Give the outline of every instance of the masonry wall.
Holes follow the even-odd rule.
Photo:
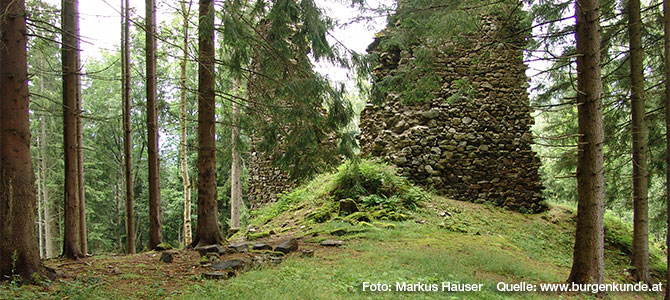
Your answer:
[[[267,203],[275,202],[279,193],[290,190],[295,186],[295,182],[290,179],[288,172],[280,170],[279,168],[273,168],[271,165],[272,162],[269,156],[255,146],[259,139],[252,137],[251,141],[252,145],[251,153],[249,159],[248,198],[250,205],[252,209],[257,208]]]
[[[444,195],[460,200],[476,202],[488,202],[514,210],[528,212],[540,212],[547,208],[541,196],[542,186],[538,171],[540,161],[531,149],[533,138],[530,129],[534,122],[528,102],[526,68],[523,62],[523,35],[512,38],[501,36],[510,32],[501,30],[501,20],[494,18],[485,18],[478,33],[469,37],[469,43],[445,43],[440,56],[435,58],[435,71],[442,80],[441,86],[432,100],[408,105],[397,95],[391,94],[385,95],[380,104],[368,104],[362,112],[360,125],[361,133],[359,141],[364,155],[378,156],[400,168],[400,173],[417,183]],[[369,51],[376,52],[382,59],[373,72],[377,81],[393,74],[399,68],[406,67],[413,60],[411,47],[401,51],[384,53],[374,47]]]

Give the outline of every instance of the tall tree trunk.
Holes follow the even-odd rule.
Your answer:
[[[192,2],[188,0],[188,6],[187,8],[185,2],[182,2],[184,36],[183,43],[183,58],[181,62],[180,85],[181,92],[180,95],[180,117],[181,133],[180,146],[182,158],[181,163],[181,170],[183,183],[184,199],[183,227],[184,235],[184,245],[190,245],[192,241],[191,216],[191,184],[188,171],[187,156],[187,146],[186,105],[186,70],[188,58],[188,34],[190,14]]]
[[[79,226],[80,218],[78,190],[78,173],[77,110],[77,104],[79,95],[79,35],[78,12],[78,0],[62,0],[62,20],[63,32],[62,36],[63,84],[63,98],[64,146],[64,167],[65,171],[64,182],[64,190],[65,218],[63,255],[68,258],[79,258],[83,256],[80,245]]]
[[[156,25],[155,16],[156,10],[154,0],[146,0],[146,70],[147,116],[148,151],[149,201],[149,209],[150,227],[148,248],[153,249],[162,242],[161,204],[160,191],[160,185],[158,135],[157,126],[158,122],[156,104],[157,99],[156,90],[156,48],[155,29]]]
[[[198,139],[199,143],[198,152],[198,204],[197,211],[198,215],[196,235],[192,244],[195,246],[217,244],[222,243],[223,237],[218,222],[216,176],[215,113],[214,72],[214,9],[212,0],[199,0],[199,20],[198,29],[199,35],[198,71],[199,75],[198,90]]]
[[[577,34],[577,87],[578,127],[579,137],[577,173],[578,207],[577,224],[572,269],[567,281],[577,283],[602,283],[604,279],[604,246],[603,217],[604,197],[603,148],[602,104],[601,102],[602,88],[600,62],[600,45],[599,2],[595,0],[576,0]]]
[[[125,0],[125,7],[121,7],[125,15],[123,18],[123,48],[122,52],[123,58],[123,66],[122,70],[123,84],[123,114],[124,146],[125,175],[126,207],[126,224],[127,246],[127,254],[135,254],[134,216],[134,203],[132,171],[132,151],[131,128],[130,117],[131,119],[130,80],[130,53],[129,49],[130,39],[130,20],[129,0]]]
[[[666,140],[666,155],[665,159],[666,167],[666,214],[667,218],[666,241],[666,249],[670,249],[670,0],[663,0],[664,24],[664,43],[665,85],[665,118]],[[670,288],[668,288],[670,283],[670,250],[666,250],[667,254],[666,286],[665,293],[665,299],[670,300]]]
[[[236,99],[233,99],[232,104],[232,118],[231,141],[232,156],[231,171],[231,215],[230,228],[240,228],[240,211],[242,204],[242,190],[240,177],[241,175],[241,165],[240,167],[241,159],[237,143],[240,134],[239,119],[240,109]],[[239,82],[236,78],[233,82],[233,94],[236,95],[239,86]]]
[[[35,215],[36,203],[33,167],[30,155],[29,101],[26,42],[25,2],[21,0],[0,0],[0,10],[2,14],[0,21],[1,42],[0,53],[0,219],[0,279],[17,274],[29,281],[33,279],[33,273],[42,273],[43,269],[41,265],[35,231]]]
[[[40,171],[38,166],[37,179],[36,185],[37,187],[37,192],[36,196],[37,202],[37,212],[38,220],[37,224],[38,234],[38,244],[39,254],[41,258],[45,258],[45,251],[44,228],[43,207],[42,186],[43,179],[41,169]],[[41,135],[37,140],[37,145],[38,149],[42,148],[43,140]],[[44,159],[41,156],[40,161]],[[43,118],[41,116],[40,120]]]
[[[632,247],[632,263],[633,267],[632,274],[635,281],[642,281],[651,285],[651,278],[649,272],[648,225],[648,188],[647,165],[647,132],[645,114],[643,61],[640,7],[640,0],[628,0],[629,30],[631,72],[630,70],[631,88],[633,163],[633,191],[634,213],[634,229]]]
[[[44,238],[45,250],[45,254],[44,258],[49,258],[54,257],[53,232],[52,219],[50,199],[46,184],[47,172],[47,160],[46,147],[47,143],[46,132],[46,120],[41,117],[40,124],[40,139],[42,142],[40,146],[40,158],[41,156],[39,172],[42,179],[40,183],[42,185],[41,189],[43,204]]]
[[[84,175],[83,142],[83,130],[81,116],[82,112],[81,103],[81,91],[80,82],[78,81],[79,86],[77,89],[78,92],[77,101],[77,162],[78,170],[77,175],[79,206],[79,236],[81,251],[84,256],[88,253],[87,244],[86,214],[85,209],[85,196]]]
[[[116,208],[116,215],[117,217],[116,222],[118,235],[117,236],[117,246],[119,250],[119,254],[123,252],[122,236],[121,224],[122,225],[121,215],[122,209],[121,194],[120,190],[123,183],[119,183],[122,177],[118,169],[115,173],[115,180],[114,193]]]

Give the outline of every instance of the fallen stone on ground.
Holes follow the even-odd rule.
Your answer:
[[[241,260],[237,259],[234,259],[230,260],[219,262],[215,264],[210,268],[215,271],[230,270],[239,270],[244,268],[245,262]]]
[[[273,249],[272,246],[269,245],[265,243],[257,243],[253,245],[252,249],[255,250],[259,251],[266,250],[271,250]]]
[[[231,272],[206,272],[202,273],[202,277],[205,279],[227,279],[235,276],[235,272],[229,271]]]
[[[171,252],[164,252],[161,254],[160,261],[162,262],[169,263],[173,262],[173,253]]]
[[[300,255],[303,257],[314,257],[314,250],[308,250],[306,249],[301,251],[302,254]]]
[[[232,249],[237,252],[240,253],[246,252],[248,249],[248,243],[244,242],[240,242],[238,243],[231,244],[227,247],[230,249]]]
[[[222,246],[218,245],[206,245],[208,246],[204,246],[196,247],[195,250],[199,252],[201,256],[204,256],[208,253],[214,252],[215,253],[221,254],[226,252],[224,248]]]
[[[293,252],[298,250],[298,242],[295,238],[291,238],[281,243],[276,247],[275,247],[274,251],[282,252],[286,254]]]

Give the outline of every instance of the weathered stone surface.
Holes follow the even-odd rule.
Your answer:
[[[160,259],[161,262],[169,263],[173,262],[174,256],[175,255],[171,252],[169,252],[165,251],[167,252],[162,252]]]
[[[280,256],[270,256],[268,259],[268,261],[272,264],[276,265],[280,264],[283,260],[284,259]]]
[[[273,249],[272,246],[265,243],[257,243],[253,245],[252,249],[255,250],[259,251],[266,250],[271,250]]]
[[[352,213],[359,211],[358,207],[355,201],[351,199],[347,198],[348,199],[343,199],[339,201],[339,211],[342,216],[351,214]]]
[[[237,259],[234,259],[230,260],[219,262],[215,264],[210,268],[215,271],[232,270],[239,270],[244,268],[245,262],[241,260]]]
[[[330,247],[338,247],[344,245],[344,242],[339,240],[325,240],[320,243],[321,246]]]
[[[289,238],[291,239],[286,240],[278,245],[274,250],[275,251],[281,252],[287,254],[298,250],[298,243],[297,239],[293,238]]]
[[[221,254],[226,252],[226,251],[222,246],[218,245],[206,245],[208,246],[203,246],[197,247],[193,250],[195,250],[199,252],[201,256],[205,256],[208,253],[212,252]]]
[[[301,256],[304,257],[314,257],[314,250],[306,250],[306,249],[301,251]]]
[[[376,156],[396,165],[400,174],[425,187],[435,189],[438,193],[460,200],[475,202],[485,201],[514,210],[528,212],[539,212],[548,209],[541,196],[542,186],[538,171],[540,164],[531,147],[533,140],[530,129],[534,122],[528,100],[526,68],[523,62],[524,35],[520,34],[506,39],[504,44],[494,38],[505,34],[500,30],[510,30],[509,23],[502,27],[501,22],[510,21],[494,16],[482,16],[482,28],[476,34],[464,35],[463,40],[440,44],[431,73],[441,77],[441,86],[433,91],[434,98],[423,102],[415,102],[400,95],[389,93],[367,105],[361,113],[359,142],[362,154]],[[383,60],[372,70],[377,83],[401,69],[414,68],[412,55],[426,45],[418,44],[401,46],[405,58],[394,61]],[[495,55],[486,56],[472,51],[474,45],[486,45],[490,43],[501,46],[491,48]],[[382,48],[378,39],[367,51],[382,56],[389,51]],[[388,38],[395,33],[391,27],[376,39]],[[464,89],[472,91],[463,94]]]
[[[173,249],[173,247],[168,243],[159,243],[154,249],[154,250],[159,251],[163,251]]]
[[[235,252],[240,253],[246,252],[248,249],[248,243],[244,242],[240,242],[238,243],[230,244],[228,247],[229,249],[233,249]]]
[[[235,276],[235,273],[231,271],[232,272],[206,272],[202,273],[202,277],[205,279],[227,279]]]

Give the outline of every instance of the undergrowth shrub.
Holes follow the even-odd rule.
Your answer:
[[[427,193],[420,188],[415,186],[406,178],[398,175],[396,169],[386,164],[369,160],[358,160],[348,162],[340,166],[335,177],[335,187],[332,193],[334,200],[347,199],[352,199],[364,208],[383,209],[389,211],[411,211],[415,210],[421,202],[429,198]]]

